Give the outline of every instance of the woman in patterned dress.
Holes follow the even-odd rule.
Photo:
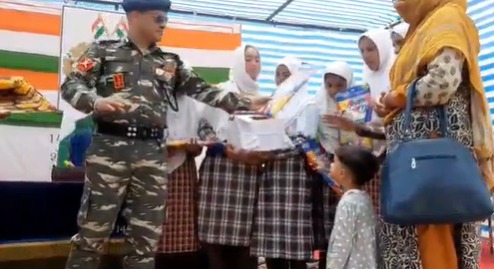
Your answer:
[[[218,150],[214,148],[209,148],[200,170],[199,203],[199,239],[206,247],[211,269],[256,269],[258,264],[257,258],[249,256],[249,247],[251,243],[252,224],[254,216],[254,209],[257,198],[260,168],[257,154],[233,149],[229,146],[226,151]],[[235,52],[234,64],[230,72],[230,80],[217,86],[227,91],[232,91],[247,95],[258,95],[258,89],[257,78],[260,72],[260,56],[258,51],[255,47],[247,45],[238,48]],[[214,140],[223,140],[223,126],[228,121],[229,115],[217,109],[205,107],[203,113],[213,125],[216,134],[209,137],[201,136],[201,139]]]
[[[406,40],[390,73],[391,91],[382,98],[383,108],[379,113],[387,115],[385,119],[388,149],[392,147],[400,140],[400,128],[403,123],[403,109],[405,105],[408,86],[414,81],[418,79],[411,124],[413,138],[428,138],[440,135],[438,113],[434,106],[445,105],[448,112],[448,121],[452,138],[474,150],[489,190],[492,186],[493,149],[491,120],[477,59],[480,48],[478,32],[473,22],[466,14],[467,0],[417,0],[415,1],[395,1],[395,9],[410,26]],[[380,240],[382,255],[382,268],[389,269],[403,268],[412,269],[479,269],[480,243],[477,224],[473,223],[434,225],[400,226],[382,222],[380,233]]]
[[[198,180],[195,159],[202,151],[202,146],[191,144],[184,147],[169,146],[167,150],[168,158],[168,174],[166,208],[166,219],[163,225],[163,232],[159,243],[156,268],[203,268],[202,253],[198,252],[200,248],[197,233],[197,196]],[[167,123],[170,127],[168,141],[193,139],[198,137],[198,130],[202,132],[213,132],[205,120],[200,117],[198,103],[189,97],[185,96],[177,96],[179,111],[169,110],[167,116]]]
[[[304,153],[297,148],[273,151],[274,159],[267,162],[260,180],[259,193],[252,236],[251,255],[266,258],[267,269],[307,269],[307,262],[312,259],[315,238],[313,222],[313,192],[314,176],[312,172],[306,169]],[[295,137],[301,135],[315,137],[317,126],[315,123],[312,131],[302,126],[300,120],[307,124],[308,117],[303,115],[297,116],[301,111],[317,116],[317,111],[314,104],[307,92],[308,88],[304,87],[297,92],[276,116],[277,118],[296,119],[288,128],[287,132],[289,136]],[[290,57],[283,61],[277,71],[278,76],[275,80],[279,83],[291,75],[296,75],[302,64],[298,59]]]

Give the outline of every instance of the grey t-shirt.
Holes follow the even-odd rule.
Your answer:
[[[336,211],[334,226],[329,240],[327,258],[327,269],[375,269],[377,266],[376,255],[377,257],[376,246],[376,218],[370,197],[366,192],[359,190],[349,190],[344,193],[339,202]]]

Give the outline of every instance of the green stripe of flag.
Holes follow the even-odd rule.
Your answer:
[[[126,34],[126,32],[119,28],[118,28],[116,32],[117,33],[117,37],[118,36],[121,38],[125,36]]]
[[[98,39],[100,37],[106,32],[106,28],[104,26],[100,26],[97,31],[96,31],[94,35],[94,39]]]
[[[19,70],[27,70],[40,72],[51,73],[58,73],[58,57],[34,54],[15,52],[6,51],[0,50],[0,68],[3,68]]]
[[[19,70],[25,70],[49,73],[58,73],[59,58],[54,56],[50,56],[35,54],[8,51],[0,50],[0,68]],[[229,69],[227,68],[194,67],[193,68],[196,73],[197,73],[209,83],[216,84],[228,80]]]
[[[63,114],[62,112],[28,112],[26,113],[14,113],[4,119],[0,120],[0,125],[26,126],[31,127],[59,128],[61,125]]]
[[[194,72],[195,72],[209,83],[214,84],[216,84],[227,81],[229,77],[229,69],[227,68],[217,68],[197,67],[193,67]]]

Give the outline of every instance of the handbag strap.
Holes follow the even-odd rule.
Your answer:
[[[412,114],[414,100],[417,94],[416,85],[419,79],[416,79],[409,85],[407,91],[407,95],[406,106],[404,112],[404,122],[402,126],[402,131],[405,139],[409,139],[411,135],[411,112]],[[440,105],[442,106],[437,106],[437,108],[439,119],[440,129],[441,135],[445,137],[448,136],[449,131],[447,117],[447,110],[445,105]]]
[[[462,246],[462,230],[463,224],[459,223],[461,224],[456,224],[454,225],[453,234],[453,238],[455,249],[456,254],[457,258],[458,268],[462,268],[462,260],[463,262],[462,254],[462,250],[461,252]]]

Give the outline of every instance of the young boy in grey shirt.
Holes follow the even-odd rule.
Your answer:
[[[333,229],[329,240],[327,258],[327,269],[374,269],[377,267],[376,238],[376,219],[371,199],[367,193],[362,190],[362,186],[374,178],[378,171],[379,167],[379,163],[377,159],[370,151],[358,146],[345,146],[338,148],[335,152],[335,159],[331,166],[330,173],[331,178],[341,185],[345,190],[337,206]]]

